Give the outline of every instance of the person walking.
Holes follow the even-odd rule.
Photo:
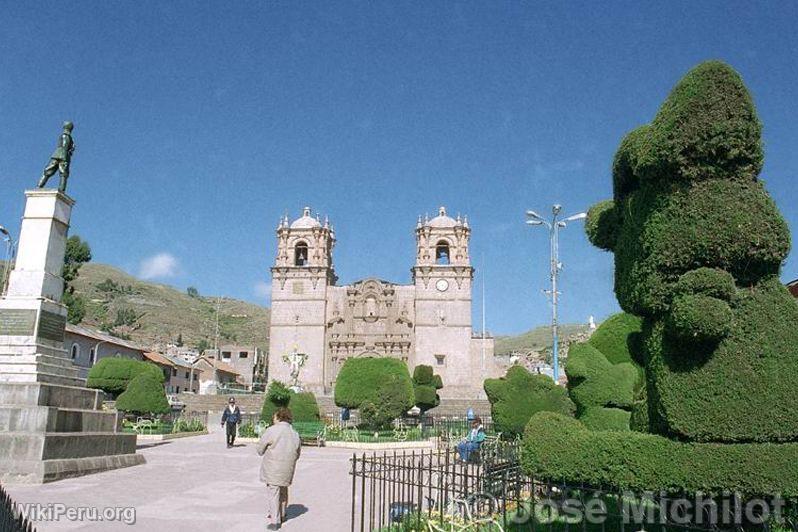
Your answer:
[[[263,432],[256,446],[257,453],[263,457],[260,469],[260,481],[266,484],[267,530],[279,530],[284,520],[288,497],[288,488],[292,483],[297,461],[300,455],[301,443],[299,435],[292,427],[292,414],[288,408],[280,407],[275,412],[273,418],[273,424]]]
[[[226,436],[227,448],[233,447],[237,431],[238,426],[241,422],[241,413],[239,407],[237,406],[234,397],[229,397],[228,406],[224,411],[221,422],[223,428],[226,426]]]

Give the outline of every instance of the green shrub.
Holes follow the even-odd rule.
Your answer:
[[[685,273],[680,277],[676,284],[675,291],[676,295],[702,295],[711,297],[726,301],[731,301],[736,291],[734,279],[729,273],[722,270],[703,267]]]
[[[205,426],[199,418],[186,418],[180,417],[173,424],[172,433],[189,432],[198,432],[206,430]]]
[[[568,379],[568,387],[569,395],[577,407],[577,417],[581,417],[586,410],[597,408],[619,408],[630,412],[633,403],[635,386],[639,378],[638,371],[632,363],[611,364],[604,355],[587,342],[571,346],[565,368]]]
[[[693,68],[673,89],[642,138],[635,142],[636,146],[634,173],[640,180],[662,180],[692,182],[710,179],[724,179],[730,176],[753,180],[759,173],[763,163],[763,153],[761,139],[761,126],[751,97],[738,73],[720,61],[707,61]]]
[[[537,477],[577,484],[582,483],[614,489],[649,490],[681,493],[736,491],[748,496],[780,494],[786,497],[798,496],[798,443],[772,444],[712,444],[679,442],[661,436],[631,432],[590,431],[579,421],[557,413],[542,412],[533,416],[525,430],[521,462],[526,472]]]
[[[433,368],[428,365],[419,365],[415,367],[413,375],[413,384],[415,400],[415,405],[423,412],[433,408],[440,404],[440,398],[436,391],[444,386],[440,375],[433,374]]]
[[[143,415],[144,414],[161,414],[168,413],[171,409],[164,391],[163,382],[155,377],[149,372],[143,372],[130,381],[125,391],[116,399],[116,408],[121,411]]]
[[[676,297],[672,304],[667,323],[667,329],[669,333],[679,340],[698,343],[716,342],[728,335],[732,329],[733,313],[727,302],[713,297],[702,295],[682,295]]]
[[[605,200],[595,205],[589,209],[585,225],[586,232],[591,243],[595,246],[609,251],[614,248],[617,238],[618,215],[613,200]]]
[[[160,382],[164,383],[164,375],[162,371],[157,365],[150,363],[127,358],[108,357],[100,360],[89,370],[86,387],[100,389],[112,395],[117,395],[125,391],[128,385],[134,378],[143,373],[147,373]]]
[[[615,256],[615,292],[623,310],[644,318],[645,395],[634,401],[630,423],[674,439],[701,442],[782,442],[798,440],[798,361],[796,356],[798,307],[778,280],[781,265],[790,250],[789,228],[758,177],[762,164],[761,127],[751,98],[739,75],[727,65],[713,60],[695,67],[676,85],[651,123],[635,131],[620,144],[613,169],[615,213],[600,230],[615,235],[612,249]],[[595,236],[595,227],[587,232],[599,247],[607,248]]]
[[[588,343],[602,353],[611,364],[628,363],[638,363],[640,359],[639,354],[632,352],[641,348],[635,342],[642,329],[642,319],[634,315],[622,312],[613,315],[602,322],[590,337]]]
[[[665,334],[667,323],[660,322],[652,326],[647,336],[649,390],[656,393],[656,405],[651,411],[653,424],[661,434],[697,441],[734,442],[759,441],[785,442],[798,439],[798,358],[796,354],[798,343],[798,304],[776,277],[771,277],[752,287],[739,290],[733,300],[732,305],[734,328],[715,346],[693,345]]]
[[[413,406],[413,398],[412,387],[408,387],[406,382],[398,377],[393,377],[379,388],[373,398],[362,404],[359,410],[362,424],[369,429],[379,429],[389,427],[394,419],[401,417]]]
[[[405,411],[414,405],[413,386],[406,364],[400,360],[392,358],[367,358],[351,358],[346,360],[337,377],[335,387],[335,402],[337,406],[353,409],[359,409],[365,402],[370,402],[376,406],[379,402],[377,396],[380,390],[393,383],[397,386],[396,393],[401,393],[404,399],[401,404],[407,404]]]
[[[291,410],[294,422],[305,422],[318,421],[320,418],[320,412],[316,398],[311,392],[303,392],[297,393],[290,390],[282,383],[278,381],[272,381],[268,388],[261,412],[261,420],[270,424],[272,420],[274,413],[279,407],[287,407]]]
[[[570,415],[574,415],[575,407],[569,398],[565,389],[555,384],[552,379],[545,375],[529,373],[526,369],[520,366],[513,366],[508,369],[506,376],[498,379],[485,379],[484,388],[491,405],[491,413],[496,431],[500,432],[504,435],[509,436],[522,434],[525,426],[531,416],[537,412],[546,411],[556,412]]]
[[[251,422],[247,422],[241,424],[238,429],[238,436],[244,438],[252,438],[259,437],[255,430],[255,425]]]

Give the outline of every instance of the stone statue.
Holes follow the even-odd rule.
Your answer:
[[[308,355],[303,353],[298,353],[295,347],[294,351],[289,355],[283,355],[283,361],[289,364],[291,369],[290,370],[291,384],[290,388],[296,391],[300,391],[301,388],[299,384],[299,375],[302,367],[305,363]]]
[[[67,120],[63,125],[63,131],[60,137],[59,142],[48,163],[44,170],[41,178],[38,184],[38,188],[44,188],[48,180],[52,176],[58,171],[60,174],[59,192],[65,192],[69,173],[69,169],[72,155],[75,149],[75,145],[72,138],[73,123]]]

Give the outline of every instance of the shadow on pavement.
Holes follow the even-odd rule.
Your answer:
[[[286,507],[284,521],[287,521],[291,519],[299,516],[307,512],[308,508],[301,504],[291,504]]]
[[[171,441],[152,441],[154,442],[146,443],[137,443],[136,448],[137,450],[151,448],[170,444],[173,442]]]

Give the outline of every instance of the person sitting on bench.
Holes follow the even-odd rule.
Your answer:
[[[458,454],[463,461],[468,462],[473,452],[478,451],[485,438],[485,432],[480,418],[476,417],[472,422],[472,427],[467,437],[457,445]]]

